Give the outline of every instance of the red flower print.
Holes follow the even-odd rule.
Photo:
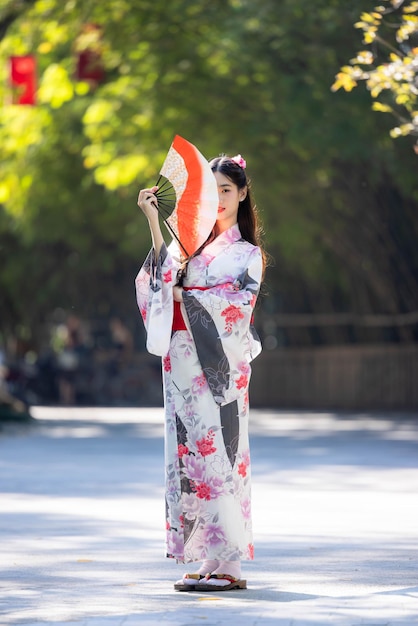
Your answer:
[[[171,360],[169,355],[166,355],[163,359],[163,363],[164,371],[169,372],[171,372]]]
[[[182,515],[180,515],[179,518],[181,528],[184,528],[184,516]]]
[[[182,444],[179,444],[178,447],[178,457],[182,459],[183,455],[190,453],[188,447]]]
[[[163,279],[165,283],[167,283],[171,282],[172,278],[172,275],[171,270],[168,270],[167,272],[163,274]]]
[[[193,482],[192,487],[196,494],[198,498],[209,501],[210,499],[211,501],[211,491],[210,486],[206,483],[202,482],[204,483],[197,484],[197,485]]]
[[[166,530],[170,530],[171,527],[169,522],[167,519],[166,524]]]
[[[251,303],[250,303],[252,307],[253,309],[256,303],[257,297],[254,293],[251,298]]]
[[[147,309],[148,308],[144,307],[140,309],[140,312],[143,319],[144,323],[146,322],[147,314]]]
[[[223,310],[221,314],[225,319],[225,327],[227,331],[232,331],[232,325],[238,322],[239,319],[243,319],[244,315],[238,307],[234,305],[230,305],[230,306]]]
[[[214,453],[217,449],[213,445],[214,433],[210,430],[208,433],[207,437],[196,441],[196,445],[199,453],[204,457]]]
[[[247,387],[248,383],[248,378],[246,375],[242,374],[235,382],[237,389],[244,389]]]
[[[247,547],[249,559],[252,560],[254,559],[254,548],[253,544],[248,544],[248,547]]]
[[[243,478],[246,477],[247,473],[247,466],[245,462],[243,462],[238,465],[238,472]]]

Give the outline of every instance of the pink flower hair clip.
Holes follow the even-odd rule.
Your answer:
[[[246,162],[244,158],[239,154],[231,158],[232,162],[233,161],[243,169],[247,168],[246,167]]]

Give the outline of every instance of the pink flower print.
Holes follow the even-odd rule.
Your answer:
[[[247,473],[247,467],[245,463],[243,462],[238,465],[238,474],[240,474],[243,478],[246,477]]]
[[[252,308],[254,308],[256,303],[257,297],[254,293],[251,298],[251,302],[250,303]]]
[[[166,522],[166,529],[167,531],[170,530],[171,526],[169,521],[167,519]]]
[[[184,456],[182,460],[184,468],[184,472],[186,476],[190,480],[200,482],[204,482],[205,478],[205,469],[204,460],[200,457],[190,454]]]
[[[195,492],[198,498],[209,501],[211,500],[211,489],[210,487],[207,483],[203,482],[198,484],[192,483],[192,488]]]
[[[232,243],[238,239],[240,234],[238,225],[236,225],[225,231],[222,235],[223,238],[228,242]]]
[[[184,515],[180,515],[179,518],[181,528],[184,528]]]
[[[204,541],[206,545],[212,546],[216,546],[223,543],[226,543],[226,538],[222,526],[215,524],[206,524],[204,531]]]
[[[207,381],[205,376],[203,372],[201,374],[192,378],[192,391],[194,394],[201,395],[208,387]]]
[[[250,455],[249,448],[242,453],[242,459],[246,466],[249,466],[250,464]]]
[[[193,404],[192,403],[188,403],[184,405],[184,411],[185,415],[187,418],[191,418],[195,416],[195,408]]]
[[[242,361],[237,364],[237,366],[238,370],[242,373],[248,376],[250,372],[250,366],[248,362],[246,361]]]
[[[171,372],[171,361],[170,356],[168,353],[163,359],[163,365],[164,371],[169,372]]]
[[[184,513],[186,519],[190,520],[194,520],[198,515],[200,511],[200,505],[199,500],[194,493],[186,494],[188,493],[182,493],[182,505]]]
[[[254,548],[253,544],[249,543],[247,547],[247,551],[249,560],[253,560],[254,558]]]
[[[165,283],[170,283],[172,279],[172,274],[171,269],[169,270],[163,274],[163,279]]]
[[[212,500],[213,499],[215,499],[224,493],[224,482],[222,478],[220,477],[213,476],[209,478],[208,483],[210,487]]]
[[[248,521],[251,519],[251,504],[249,499],[247,499],[241,502],[241,508],[242,514],[245,520]]]
[[[146,306],[145,306],[140,309],[140,312],[144,322],[145,324],[147,317],[147,310]]]
[[[249,402],[249,395],[248,390],[247,390],[244,397],[244,408],[245,410],[248,406]]]
[[[183,532],[179,533],[173,530],[167,531],[167,552],[169,556],[182,560],[184,555],[184,539]]]
[[[178,456],[180,459],[184,456],[182,455],[187,455],[189,452],[189,448],[186,446],[182,444],[179,444],[178,447]]]
[[[207,437],[196,441],[196,446],[200,454],[204,457],[214,453],[217,449],[213,445],[214,434],[212,430],[209,430]]]
[[[232,332],[232,325],[237,323],[240,319],[244,319],[244,316],[239,307],[231,305],[225,309],[221,312],[221,316],[225,317],[225,328],[228,332]]]
[[[237,389],[244,389],[247,387],[248,383],[248,378],[246,375],[242,374],[235,382]]]

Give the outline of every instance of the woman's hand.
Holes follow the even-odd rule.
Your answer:
[[[153,246],[156,254],[158,256],[164,243],[164,239],[161,230],[159,221],[158,204],[158,200],[155,194],[158,189],[158,185],[154,187],[140,190],[138,197],[137,204],[145,215],[147,217],[151,234]]]
[[[158,219],[158,212],[157,208],[158,204],[158,200],[155,193],[158,189],[158,185],[148,189],[144,189],[140,190],[138,197],[137,203],[139,207],[143,212],[148,219],[149,220]]]
[[[177,285],[176,284],[173,288],[173,297],[174,301],[179,302],[183,302],[183,288]]]

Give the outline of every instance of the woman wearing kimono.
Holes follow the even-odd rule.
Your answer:
[[[166,248],[160,228],[157,208],[156,187],[139,191],[138,204],[148,219],[153,246],[136,279],[137,302],[146,328],[148,351],[162,357],[165,416],[166,503],[167,556],[183,563],[202,562],[196,573],[184,575],[174,586],[179,591],[199,590],[204,591],[246,588],[246,581],[241,579],[241,560],[253,560],[251,510],[250,457],[248,434],[248,391],[251,369],[250,362],[261,352],[261,344],[252,324],[253,310],[260,287],[264,268],[264,253],[260,243],[256,212],[250,196],[244,158],[239,155],[232,158],[224,156],[213,159],[210,164],[218,185],[219,207],[214,231],[202,249],[188,261],[185,269],[176,241]]]

